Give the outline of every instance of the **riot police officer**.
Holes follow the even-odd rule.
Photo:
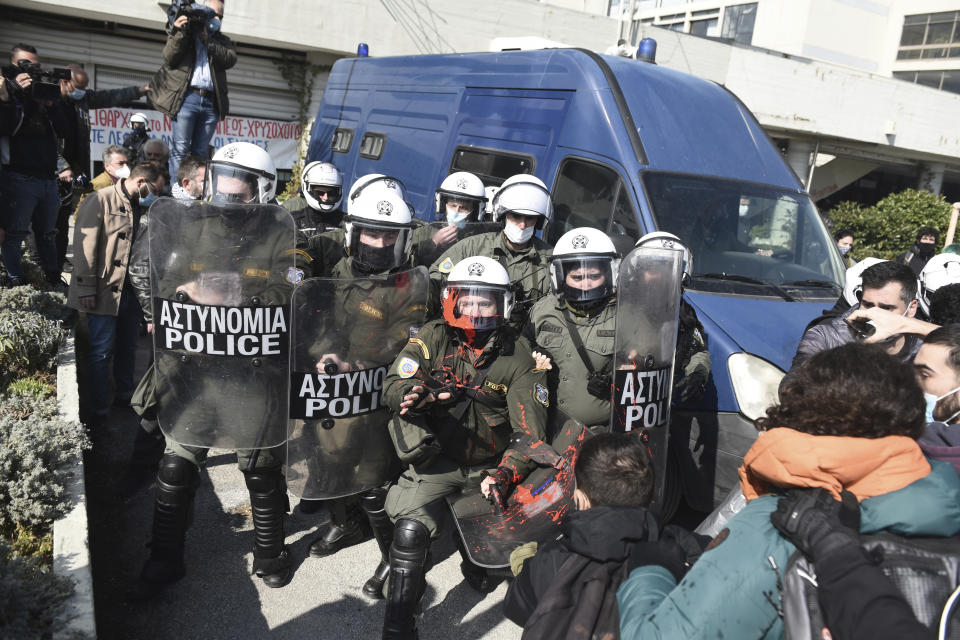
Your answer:
[[[552,295],[540,299],[532,308],[526,332],[539,350],[545,351],[556,365],[556,370],[551,372],[551,385],[559,408],[589,427],[608,427],[611,414],[611,379],[616,321],[616,302],[617,280],[620,259],[613,243],[605,233],[589,226],[570,230],[558,239],[550,259],[550,275]]]
[[[310,349],[318,368],[340,373],[368,368],[378,363],[390,363],[413,329],[417,329],[426,317],[429,286],[424,267],[408,272],[413,229],[412,212],[395,180],[363,177],[349,200],[343,235],[345,257],[338,262],[328,275],[344,284],[336,289],[332,325],[320,329]],[[365,514],[383,554],[380,564],[363,588],[364,594],[379,599],[388,569],[387,560],[394,527],[384,511],[385,489],[381,485],[394,479],[399,469],[382,421],[374,425],[365,419],[339,430],[353,441],[336,440],[336,434],[318,434],[327,443],[322,453],[328,467],[342,464],[335,457],[337,449],[348,459],[361,458],[362,462],[345,464],[341,475],[366,474],[352,485],[342,477],[339,486],[367,487],[359,494],[328,500],[332,520],[325,532],[310,543],[310,555],[316,557],[328,556],[363,539],[364,533],[357,501]],[[344,496],[344,489],[333,490],[329,486],[311,487],[319,494]],[[330,469],[324,469],[324,485],[332,484]],[[358,448],[366,451],[366,457],[352,455]]]
[[[414,234],[414,252],[418,263],[429,267],[439,256],[441,252],[460,240],[485,231],[495,230],[494,225],[481,223],[480,219],[485,210],[487,200],[485,187],[483,181],[472,173],[462,171],[449,174],[441,183],[435,194],[435,208],[434,213],[436,222],[419,227]]]
[[[711,361],[706,339],[705,331],[697,316],[695,309],[681,297],[679,311],[679,320],[673,384],[674,388],[674,401],[679,400],[685,403],[695,402],[703,395],[711,370]],[[685,286],[693,271],[693,256],[687,247],[672,233],[661,231],[646,234],[638,240],[635,247],[648,247],[680,250],[683,254],[683,271],[682,286]]]
[[[543,182],[531,175],[522,174],[508,178],[494,196],[492,203],[494,221],[502,224],[502,230],[478,234],[460,241],[441,254],[429,269],[436,289],[440,289],[455,265],[470,256],[480,255],[492,258],[504,267],[510,279],[515,307],[510,324],[519,330],[525,322],[531,306],[551,290],[547,263],[551,250],[544,241],[534,235],[537,229],[542,229],[552,216],[552,204],[549,192]]]
[[[281,208],[262,204],[274,199],[277,172],[268,153],[256,145],[240,142],[222,147],[209,162],[203,200],[220,205],[162,199],[151,208],[150,265],[154,302],[155,364],[158,419],[168,442],[159,466],[150,551],[132,595],[134,599],[148,598],[185,575],[184,556],[185,535],[199,478],[209,447],[233,442],[249,493],[255,536],[253,571],[271,588],[287,585],[293,573],[284,540],[284,518],[288,505],[282,466],[286,426],[287,359],[280,342],[285,332],[283,317],[293,288],[294,225]],[[272,318],[282,326],[274,337],[227,335],[224,329],[192,334],[183,323],[191,310],[204,313],[204,323],[214,312],[241,319],[245,309],[250,317]],[[232,358],[220,356],[228,343]],[[202,347],[204,340],[218,348]]]
[[[340,227],[344,216],[343,212],[338,209],[342,199],[343,178],[341,173],[332,163],[315,161],[304,166],[301,177],[301,195],[285,201],[282,206],[290,212],[299,230],[309,237],[310,236]]]
[[[507,272],[496,260],[485,256],[467,256],[450,269],[442,294],[443,319],[429,322],[412,338],[389,369],[384,382],[384,401],[395,414],[389,427],[398,455],[408,467],[388,493],[385,510],[396,525],[390,552],[390,568],[383,638],[414,638],[414,616],[425,585],[424,579],[431,540],[437,539],[445,505],[441,499],[482,478],[481,489],[485,495],[505,497],[537,464],[511,447],[512,437],[527,436],[539,442],[544,436],[549,398],[544,370],[535,370],[529,343],[508,325],[513,305],[512,287]]]

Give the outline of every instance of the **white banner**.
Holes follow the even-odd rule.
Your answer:
[[[258,145],[269,152],[278,169],[291,169],[297,159],[297,147],[302,128],[298,123],[266,119],[229,116],[219,123],[210,144],[217,149],[232,142],[243,141]],[[143,113],[149,120],[150,138],[161,138],[168,147],[172,147],[173,121],[167,116],[158,111],[121,108],[104,108],[90,111],[91,139],[91,159],[99,160],[105,147],[114,144],[122,144],[125,135],[131,131],[129,120],[134,113]]]

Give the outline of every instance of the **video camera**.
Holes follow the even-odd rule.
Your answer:
[[[20,91],[36,100],[56,100],[60,98],[60,80],[70,80],[72,76],[71,70],[64,68],[55,68],[48,71],[43,69],[39,63],[33,63],[28,60],[22,59],[17,61],[18,70],[22,73],[26,73],[32,80],[31,86],[24,90],[15,83],[9,83]]]
[[[198,32],[203,30],[206,26],[209,20],[216,16],[216,12],[211,8],[197,2],[190,3],[181,3],[172,18],[171,23],[182,16],[188,16],[188,22],[184,29],[186,31]]]

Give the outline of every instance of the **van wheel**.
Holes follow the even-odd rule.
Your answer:
[[[661,523],[665,524],[670,521],[677,512],[682,493],[682,483],[679,470],[679,465],[671,451],[668,448],[667,463],[665,473],[663,500],[660,510],[660,519]]]

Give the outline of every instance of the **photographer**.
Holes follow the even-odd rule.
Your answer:
[[[0,226],[6,229],[2,256],[11,287],[25,283],[21,261],[21,245],[32,225],[36,232],[39,257],[48,280],[54,284],[60,282],[60,267],[57,263],[56,236],[56,219],[60,202],[57,183],[58,139],[69,132],[68,115],[59,97],[58,74],[41,69],[35,47],[19,43],[13,47],[9,66],[3,69],[8,99],[0,103],[0,117],[7,135],[1,143],[10,151],[4,158],[3,172],[0,176],[0,190],[4,195],[0,204]]]
[[[187,154],[208,157],[208,147],[219,120],[224,118],[229,109],[226,70],[234,66],[237,60],[235,48],[231,40],[220,32],[220,24],[223,14],[223,2],[219,0],[208,0],[204,3],[180,4],[174,15],[163,52],[163,64],[153,78],[148,96],[156,108],[173,119],[173,143],[169,161],[170,176],[176,176],[180,162]]]

